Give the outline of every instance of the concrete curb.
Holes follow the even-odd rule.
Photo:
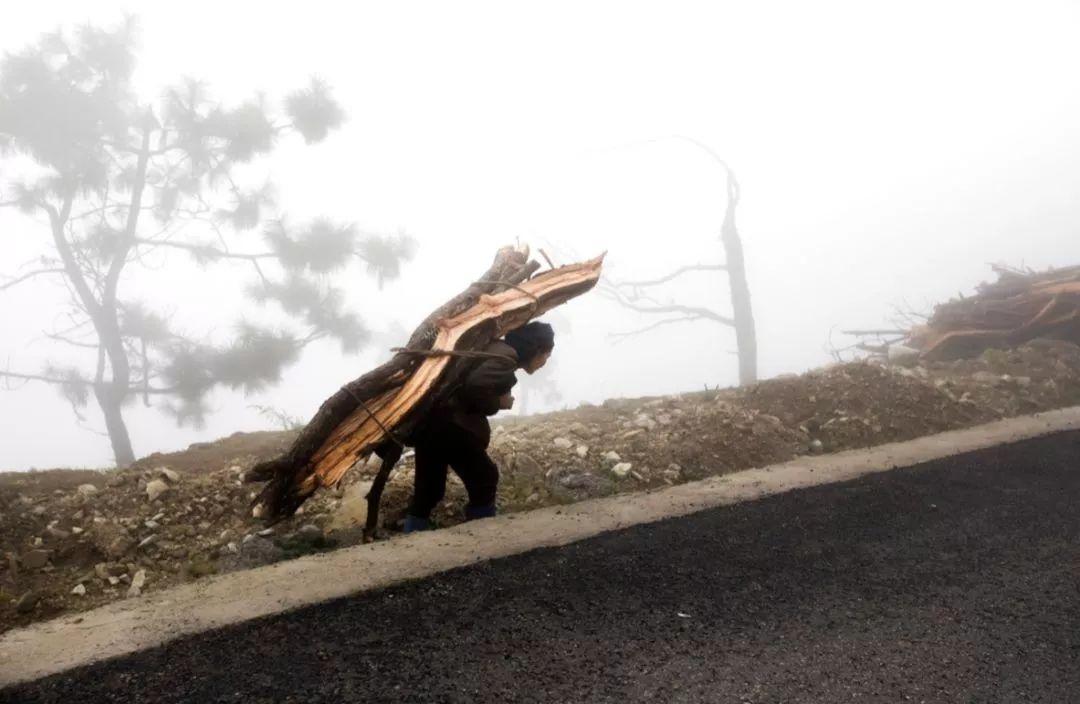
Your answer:
[[[605,532],[806,487],[849,480],[865,475],[1058,432],[1080,429],[1080,406],[877,447],[797,460],[675,486],[656,491],[615,496],[517,514],[335,551],[219,576],[12,631],[0,636],[0,686],[36,679],[90,663],[150,648],[177,638],[430,575],[453,568],[541,548],[568,544]]]

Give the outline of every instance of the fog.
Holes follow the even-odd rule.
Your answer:
[[[147,101],[185,75],[205,79],[216,98],[233,105],[260,91],[274,101],[318,75],[330,86],[349,119],[318,146],[292,140],[250,168],[253,181],[270,175],[283,213],[298,220],[324,215],[374,233],[408,232],[418,247],[399,278],[379,289],[358,265],[347,274],[348,306],[379,334],[359,354],[345,354],[330,341],[310,345],[278,384],[253,395],[216,391],[205,427],[185,427],[141,402],[125,410],[136,454],[141,456],[243,431],[275,427],[255,405],[306,418],[338,387],[383,360],[421,318],[484,271],[499,246],[519,241],[545,248],[560,264],[608,251],[606,274],[615,279],[653,279],[686,264],[723,262],[718,233],[725,208],[724,170],[680,134],[707,144],[733,168],[742,188],[738,216],[758,333],[760,375],[764,378],[825,365],[844,328],[888,325],[897,307],[922,311],[991,277],[991,261],[1038,268],[1080,263],[1080,82],[1080,8],[1074,2],[562,3],[126,3],[83,0],[10,6],[0,22],[0,49],[16,53],[56,27],[116,24],[128,9],[138,16],[140,44],[135,82]],[[618,341],[611,336],[655,323],[593,292],[548,315],[557,332],[556,365],[549,376],[562,399],[529,402],[532,411],[620,397],[681,392],[737,383],[733,330],[705,321],[673,325]],[[81,423],[55,389],[40,383],[12,383],[0,393],[0,469],[109,466],[113,455],[92,401]],[[202,269],[178,252],[123,280],[122,295],[141,298],[193,334],[219,336],[252,307],[243,297],[251,272],[239,263],[219,262]],[[5,370],[32,372],[69,354],[41,333],[58,325],[68,293],[60,283],[41,278],[0,293],[0,363]],[[23,263],[51,250],[46,224],[7,207],[0,210],[0,276],[15,276]],[[726,278],[703,272],[666,289],[661,298],[730,311]],[[0,188],[27,165],[16,159],[0,157]]]

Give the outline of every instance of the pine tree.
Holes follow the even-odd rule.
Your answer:
[[[124,415],[124,406],[140,398],[149,406],[152,399],[183,423],[202,423],[209,393],[219,386],[249,392],[279,381],[283,371],[313,340],[335,338],[346,352],[358,349],[369,336],[358,316],[345,308],[343,292],[335,282],[351,260],[361,260],[379,284],[398,276],[402,263],[412,256],[413,243],[407,236],[364,235],[356,227],[319,219],[297,226],[278,217],[272,185],[248,188],[236,172],[271,154],[284,138],[295,135],[312,145],[342,125],[346,116],[326,85],[316,79],[275,106],[260,94],[233,107],[214,102],[203,83],[187,79],[150,104],[140,101],[131,82],[136,63],[136,25],[130,20],[113,29],[82,27],[71,35],[52,32],[24,51],[6,55],[0,63],[0,154],[22,178],[1,183],[0,205],[19,208],[30,223],[43,223],[41,255],[0,283],[0,291],[38,277],[51,277],[70,292],[69,326],[47,334],[57,343],[83,348],[97,359],[84,368],[47,364],[38,372],[1,371],[2,377],[55,384],[78,412],[93,398],[102,412],[117,465],[130,464],[135,458]],[[249,269],[253,279],[246,291],[253,306],[280,305],[293,329],[275,329],[239,321],[230,341],[213,345],[172,325],[170,319],[124,288],[125,275],[147,264],[149,255],[171,251],[191,256],[202,266],[231,261]],[[263,246],[243,251],[236,245],[241,234],[262,228]]]

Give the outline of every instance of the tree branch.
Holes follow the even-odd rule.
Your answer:
[[[684,266],[665,276],[653,280],[621,282],[616,281],[612,282],[615,287],[624,287],[638,288],[659,285],[670,281],[686,273],[694,271],[727,271],[727,266],[719,264],[700,264]]]
[[[57,273],[62,274],[66,273],[64,268],[46,268],[32,271],[8,281],[0,285],[0,291],[11,288],[25,281],[40,275]]]
[[[135,245],[152,246],[161,246],[185,250],[195,254],[209,257],[255,261],[262,259],[276,259],[279,255],[271,252],[249,253],[234,253],[209,245],[203,245],[163,240],[156,240],[141,238],[134,239]]]
[[[99,382],[75,378],[60,378],[37,374],[28,374],[6,371],[0,371],[0,378],[14,379],[28,381],[38,381],[55,385],[73,385],[94,388]],[[142,384],[129,387],[130,392],[141,392],[151,394],[167,395],[174,394],[178,391],[180,387],[143,387]]]
[[[657,304],[650,306],[644,306],[628,298],[613,288],[609,288],[607,292],[617,303],[629,309],[646,314],[657,314],[676,313],[712,321],[729,326],[734,326],[734,319],[724,316],[710,309],[696,306],[687,306],[673,303],[665,304]]]
[[[681,316],[683,317],[665,319],[648,326],[635,330],[615,333],[611,333],[607,336],[614,340],[614,344],[621,342],[630,337],[638,335],[663,326],[671,324],[701,320],[701,316],[695,315]]]

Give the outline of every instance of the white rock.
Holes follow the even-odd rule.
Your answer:
[[[136,597],[140,595],[145,584],[146,578],[146,573],[144,569],[139,569],[132,578],[130,586],[127,593],[128,597]]]
[[[298,538],[309,541],[317,540],[323,538],[323,532],[321,528],[313,524],[305,524],[298,529],[296,534]]]
[[[148,498],[151,502],[157,500],[170,489],[168,485],[164,480],[156,479],[149,482],[146,487],[146,490]]]
[[[78,526],[72,526],[71,531],[74,535],[78,535],[84,532],[84,529]]]
[[[617,452],[613,451],[607,451],[603,456],[603,460],[613,463],[619,463],[621,460],[621,456]]]
[[[86,484],[78,485],[77,490],[78,494],[85,497],[90,496],[97,493],[97,488],[94,484]]]
[[[627,462],[621,462],[614,465],[611,470],[612,474],[619,478],[624,478],[628,476],[632,468],[632,464]]]
[[[563,437],[556,437],[553,442],[554,446],[560,449],[568,449],[572,447],[573,443],[570,439]]]
[[[578,445],[575,450],[577,455],[582,458],[584,458],[588,455],[589,447],[585,445]]]
[[[144,521],[144,527],[151,530],[155,530],[159,528],[159,524],[155,521],[153,519]]]
[[[160,467],[157,471],[171,483],[177,483],[181,480],[181,476],[178,472],[167,467]]]
[[[236,554],[240,552],[240,549],[236,542],[230,542],[227,544],[227,548],[230,553]]]
[[[655,428],[657,424],[657,422],[645,414],[640,414],[634,418],[634,425],[640,428],[651,430]]]
[[[262,530],[258,531],[257,535],[261,537],[266,537],[270,536],[274,534],[274,528],[267,528]]]
[[[86,587],[80,583],[75,586],[72,590],[71,593],[75,595],[82,596],[86,594]]]

